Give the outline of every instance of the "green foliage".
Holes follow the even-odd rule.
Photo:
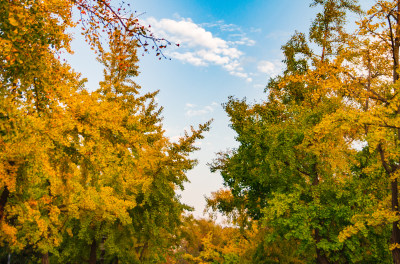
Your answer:
[[[211,171],[220,171],[227,189],[216,193],[208,201],[209,207],[231,216],[236,214],[236,219],[248,217],[253,220],[260,220],[270,232],[264,234],[266,245],[294,242],[294,249],[301,262],[306,263],[389,263],[391,259],[387,239],[391,229],[389,225],[380,225],[372,219],[377,218],[388,223],[397,219],[384,204],[388,199],[387,180],[377,157],[370,143],[361,151],[354,148],[353,142],[365,142],[363,134],[366,124],[360,123],[352,113],[363,109],[351,103],[357,100],[348,96],[356,83],[349,85],[343,77],[350,68],[344,62],[349,55],[348,48],[353,37],[344,32],[347,11],[361,13],[355,1],[330,1],[315,1],[311,4],[323,7],[310,27],[309,44],[304,33],[296,33],[283,47],[285,68],[282,75],[270,80],[266,90],[268,101],[250,106],[245,100],[230,98],[225,108],[230,118],[232,128],[237,134],[238,148],[220,154],[211,166]],[[273,263],[281,261],[286,252],[279,252]],[[255,256],[258,262],[262,259],[257,252]],[[236,221],[241,225],[249,221]],[[311,45],[317,50],[312,52]]]

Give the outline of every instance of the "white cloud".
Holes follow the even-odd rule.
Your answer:
[[[236,45],[254,45],[254,41],[242,35],[240,39],[236,41],[227,41],[221,38],[215,36],[210,32],[204,29],[202,26],[195,23],[190,19],[179,18],[179,20],[165,19],[158,20],[152,17],[147,19],[144,24],[150,24],[152,32],[158,37],[167,39],[173,43],[180,43],[180,48],[170,49],[165,52],[166,55],[181,61],[197,66],[202,66],[217,65],[222,67],[227,70],[230,74],[234,75],[249,81],[251,79],[241,66],[240,60],[244,53],[238,49]],[[233,24],[224,25],[222,21],[218,21],[214,24],[201,24],[210,27],[217,26],[222,30],[228,31],[241,30]]]
[[[217,27],[222,31],[227,31],[231,32],[236,31],[240,31],[241,29],[240,27],[234,24],[226,24],[223,20],[219,20],[213,23],[204,23],[200,24],[200,26],[205,27],[211,28],[212,27]]]
[[[244,72],[230,71],[229,73],[234,76],[238,76],[237,77],[245,79],[248,82],[252,82],[253,79],[250,76],[249,78],[249,74]]]
[[[248,74],[247,73],[237,72],[233,72],[233,71],[229,73],[232,75],[237,76],[243,78],[248,78]]]
[[[261,28],[257,28],[251,27],[250,30],[250,32],[254,33],[258,33],[262,31]]]
[[[192,108],[196,107],[196,105],[188,103],[187,102],[185,106],[188,108]]]
[[[256,42],[254,40],[250,39],[247,37],[243,37],[239,40],[231,42],[238,45],[254,46]]]
[[[257,68],[259,72],[265,73],[271,76],[273,76],[277,75],[281,71],[282,63],[278,61],[275,61],[273,62],[265,60],[266,61],[260,61],[258,64]]]
[[[224,65],[228,64],[229,66],[230,58],[227,56],[219,55],[219,54],[207,51],[208,50],[201,50],[197,52],[198,55],[206,61],[210,62],[214,62],[216,64],[220,65]]]
[[[268,61],[261,61],[260,63],[259,61],[258,67],[257,67],[259,71],[265,73],[270,74],[274,72],[275,70],[275,66],[272,62]]]
[[[240,63],[237,61],[235,61],[229,64],[225,65],[224,64],[224,68],[228,71],[240,70],[244,69],[240,67]]]
[[[190,19],[183,19],[179,21],[174,20],[170,19],[162,19],[158,21],[152,17],[146,20],[152,27],[153,32],[155,32],[157,36],[166,38],[170,41],[179,43],[183,46],[195,47],[193,46],[201,47],[213,50],[220,48],[227,48],[228,46],[225,40],[217,37],[213,37],[212,33],[208,31],[196,24]]]
[[[172,52],[174,53],[169,54],[173,57],[179,60],[187,62],[196,66],[207,66],[208,64],[207,62],[198,57],[196,57],[196,54],[189,52],[182,53],[176,52]]]
[[[232,38],[239,38],[239,40],[229,41],[230,44],[243,45],[250,46],[254,46],[256,42],[253,40],[247,37],[245,33],[236,33],[234,34],[230,34],[229,37]]]
[[[187,103],[185,109],[186,110],[185,115],[189,117],[206,115],[213,112],[216,106],[218,106],[219,105],[215,102],[213,102],[209,105],[205,106],[201,108],[199,108],[195,105],[193,104]]]

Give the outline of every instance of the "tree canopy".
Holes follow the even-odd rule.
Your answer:
[[[257,220],[270,231],[265,236],[266,242],[272,245],[282,239],[286,241],[298,241],[297,252],[305,263],[400,263],[399,244],[398,185],[397,181],[398,159],[398,127],[396,123],[399,108],[397,103],[399,38],[399,1],[378,1],[364,16],[358,24],[359,28],[353,33],[347,33],[345,29],[346,13],[351,12],[362,13],[356,1],[315,1],[310,5],[322,7],[311,25],[309,34],[296,32],[282,48],[285,66],[282,74],[270,80],[265,90],[267,97],[265,102],[253,104],[231,97],[224,107],[231,120],[231,127],[237,134],[238,148],[227,152],[221,152],[211,166],[211,170],[220,171],[227,189],[215,193],[208,201],[209,207],[239,218],[248,217],[244,224]]]
[[[140,88],[132,78],[138,75],[137,56],[138,49],[147,50],[146,45],[154,45],[157,57],[168,42],[154,37],[148,29],[140,25],[133,14],[128,14],[124,7],[113,7],[111,1],[40,1],[22,0],[18,1],[1,1],[0,30],[1,95],[0,100],[0,142],[1,148],[0,175],[0,235],[1,255],[5,258],[11,253],[23,263],[34,263],[39,259],[44,263],[55,262],[96,263],[100,257],[102,261],[132,263],[159,262],[163,261],[173,242],[176,231],[181,222],[181,213],[189,207],[181,203],[176,193],[187,179],[186,174],[197,162],[188,156],[197,148],[193,145],[209,127],[209,122],[189,131],[175,143],[165,136],[162,123],[161,108],[155,102],[156,92],[140,94]],[[85,88],[85,80],[60,58],[61,53],[70,52],[71,37],[67,30],[78,26],[82,27],[82,33],[104,67],[104,77],[97,90],[89,91]],[[74,13],[80,17],[76,22]]]
[[[6,0],[0,2],[0,186],[0,261],[5,262],[12,256],[16,263],[241,263],[400,263],[399,191],[400,159],[400,99],[399,94],[400,0],[378,1],[364,13],[355,0],[312,0],[310,6],[319,10],[307,33],[295,32],[282,48],[284,69],[281,74],[268,80],[264,100],[258,103],[232,97],[223,105],[240,146],[227,151],[221,151],[210,165],[211,171],[221,173],[225,186],[206,199],[210,212],[221,212],[228,217],[228,224],[220,225],[210,219],[196,219],[188,213],[191,208],[181,202],[177,193],[188,180],[186,174],[198,162],[190,156],[197,148],[195,144],[210,127],[211,121],[192,128],[175,142],[167,137],[163,126],[162,109],[156,102],[158,91],[143,93],[135,80],[139,73],[138,53],[154,50],[154,57],[165,58],[162,50],[172,43],[155,35],[141,24],[128,4],[105,0]],[[82,34],[104,68],[102,82],[92,91],[85,87],[86,80],[62,58],[64,53],[71,53],[72,29]],[[350,32],[347,23],[348,14],[360,15],[356,30]]]

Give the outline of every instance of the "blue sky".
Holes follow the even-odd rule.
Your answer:
[[[211,162],[217,152],[236,147],[235,134],[229,127],[229,121],[221,105],[228,100],[228,95],[240,98],[246,97],[250,101],[260,101],[266,98],[263,90],[270,77],[280,73],[283,58],[280,48],[296,30],[306,33],[318,9],[308,7],[311,1],[287,0],[158,0],[141,1],[128,1],[131,5],[132,9],[136,10],[144,26],[150,24],[155,35],[180,44],[179,48],[174,45],[167,48],[164,54],[172,60],[160,60],[152,52],[140,58],[140,75],[135,81],[142,86],[143,92],[159,90],[158,103],[163,106],[164,126],[167,135],[174,139],[183,135],[184,130],[213,118],[212,128],[198,144],[201,149],[192,156],[200,160],[198,166],[187,174],[191,183],[185,184],[185,190],[181,193],[182,201],[195,208],[194,216],[202,216],[205,204],[204,197],[222,187],[222,177],[217,173],[210,173],[207,163]],[[87,87],[94,90],[102,76],[102,70],[91,51],[83,44],[81,36],[77,35],[72,47],[76,53],[68,58],[73,67],[89,80]]]

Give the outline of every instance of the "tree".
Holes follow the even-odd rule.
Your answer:
[[[321,263],[338,263],[380,261],[387,261],[387,251],[376,246],[386,240],[380,235],[387,230],[379,232],[373,229],[365,230],[365,234],[378,238],[370,241],[359,235],[348,241],[338,240],[339,233],[351,222],[354,212],[360,212],[366,207],[370,208],[377,205],[385,192],[378,192],[381,196],[370,199],[369,193],[378,193],[368,188],[364,189],[370,182],[365,182],[360,186],[359,175],[356,170],[362,153],[357,153],[351,144],[359,135],[359,125],[336,126],[331,117],[341,115],[342,120],[347,111],[352,111],[353,107],[347,100],[342,76],[343,70],[340,57],[350,36],[344,32],[345,15],[347,11],[360,12],[359,8],[354,1],[314,1],[312,5],[322,5],[323,10],[317,16],[310,29],[309,40],[317,45],[316,52],[312,51],[304,33],[296,33],[283,48],[286,67],[283,75],[271,80],[267,87],[268,101],[260,104],[250,105],[244,100],[231,99],[224,107],[231,119],[231,126],[238,133],[239,148],[227,153],[221,153],[211,168],[221,171],[225,184],[230,190],[234,198],[234,206],[244,206],[249,217],[262,220],[272,232],[265,237],[271,242],[278,239],[294,239],[300,242],[297,251],[310,254],[303,256],[305,261]],[[375,251],[369,253],[363,250],[361,245],[370,244]],[[221,199],[216,207],[223,210],[227,208]],[[332,129],[326,130],[328,123]]]
[[[397,124],[398,114],[398,74],[400,40],[399,35],[399,1],[379,1],[367,12],[367,16],[361,20],[359,30],[338,59],[343,68],[342,75],[342,84],[337,86],[345,92],[347,101],[352,105],[346,113],[347,117],[343,119],[343,114],[339,113],[330,118],[342,127],[347,127],[351,124],[359,129],[357,139],[365,144],[365,148],[376,162],[370,163],[362,169],[364,173],[375,174],[382,174],[384,186],[390,186],[390,196],[383,197],[381,201],[376,208],[368,213],[358,215],[354,225],[344,230],[342,234],[342,239],[364,230],[366,226],[391,225],[392,232],[390,241],[393,263],[400,263],[400,248],[396,245],[400,244],[398,181],[397,177],[398,171],[398,138],[399,132]]]
[[[196,219],[191,216],[183,216],[183,225],[177,233],[179,240],[176,248],[172,254],[172,261],[167,263],[179,263],[183,264],[190,263],[223,263],[227,264],[242,263],[252,263],[253,252],[256,251],[257,246],[263,239],[256,225],[253,225],[251,230],[241,230],[237,227],[233,226],[222,226],[209,219]]]
[[[183,188],[183,182],[187,180],[185,173],[197,163],[187,156],[197,148],[192,145],[209,128],[209,122],[181,138],[178,143],[171,143],[164,134],[161,121],[161,110],[154,101],[157,92],[139,95],[139,87],[130,79],[137,75],[137,48],[148,46],[151,41],[159,54],[168,42],[156,38],[131,15],[127,15],[124,8],[114,8],[109,1],[38,1],[1,1],[0,30],[0,62],[1,66],[0,127],[1,160],[0,171],[0,245],[27,262],[40,258],[42,262],[70,260],[96,262],[100,244],[101,257],[114,261],[125,258],[130,260],[149,261],[154,257],[160,259],[170,245],[169,241],[180,222],[179,217],[185,207],[175,195],[176,188]],[[83,26],[83,33],[105,67],[104,80],[97,91],[89,92],[84,87],[85,81],[66,64],[61,61],[59,54],[64,51],[71,52],[69,45],[71,39],[66,30],[79,24]],[[72,10],[79,9],[81,16],[80,21],[73,21]],[[142,218],[143,222],[135,222],[137,218]],[[158,240],[164,241],[160,246]],[[108,40],[109,45],[103,43]]]

